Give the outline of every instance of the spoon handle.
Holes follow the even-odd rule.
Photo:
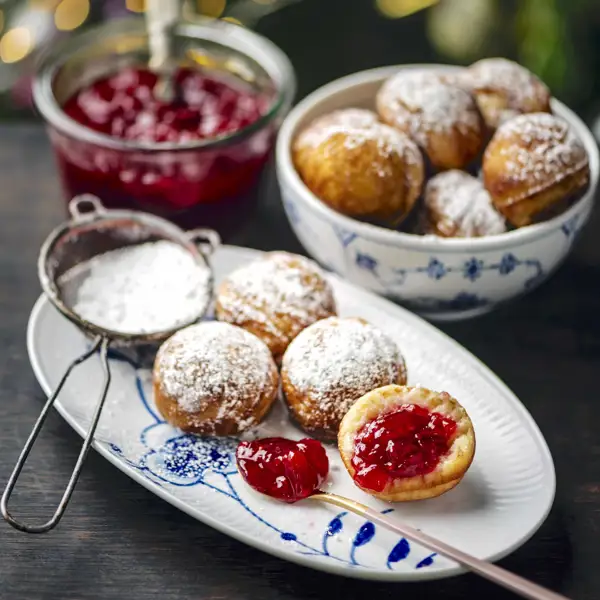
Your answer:
[[[154,70],[159,70],[164,69],[171,57],[171,50],[170,46],[171,40],[170,29],[179,18],[180,8],[180,0],[147,0],[146,5],[145,15],[149,41],[150,59],[150,67]]]
[[[425,547],[457,562],[473,572],[510,590],[522,597],[534,600],[568,600],[565,596],[558,594],[489,562],[484,561],[477,558],[432,537],[410,526],[390,518],[366,506],[352,500],[334,494],[323,492],[318,492],[309,498],[322,501],[343,508],[352,512],[418,543]]]

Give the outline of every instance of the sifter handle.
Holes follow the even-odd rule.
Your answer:
[[[111,377],[107,354],[109,339],[102,336],[97,336],[90,349],[71,362],[55,390],[45,404],[23,448],[1,498],[0,503],[0,510],[5,520],[16,529],[26,533],[44,533],[49,531],[57,525],[66,509],[68,503],[81,472],[83,464],[92,442],[106,397]],[[51,408],[74,368],[89,359],[99,348],[104,376],[101,394],[93,415],[91,424],[84,441],[75,466],[64,493],[54,514],[47,522],[41,525],[28,525],[16,520],[9,512],[8,505],[12,493],[31,450],[43,426]]]
[[[221,245],[221,239],[219,234],[215,230],[204,228],[199,228],[186,232],[186,238],[197,246],[205,257],[211,256]]]

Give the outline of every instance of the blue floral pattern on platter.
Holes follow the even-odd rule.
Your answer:
[[[143,369],[130,355],[110,349],[110,360],[126,364],[133,370],[139,400],[152,422],[140,432],[140,441],[146,449],[145,453],[135,461],[128,458],[122,448],[115,444],[108,443],[108,448],[113,455],[160,487],[174,486],[181,487],[203,486],[242,507],[248,515],[279,535],[282,540],[294,544],[298,553],[306,555],[317,556],[340,562],[352,567],[368,568],[360,559],[360,551],[376,538],[378,528],[370,521],[360,521],[357,529],[356,518],[349,519],[348,513],[341,512],[332,518],[323,532],[320,547],[305,543],[296,532],[281,529],[249,506],[238,490],[237,485],[241,480],[236,467],[235,452],[238,440],[234,438],[202,437],[186,434],[174,429],[162,420],[146,396],[141,375]],[[393,570],[395,565],[410,559],[413,569],[421,569],[434,563],[436,554],[416,555],[408,540],[401,538],[389,550],[385,563],[386,569]],[[347,556],[342,556],[331,551],[331,541],[343,534],[350,534]],[[395,510],[390,508],[381,512],[387,513]]]

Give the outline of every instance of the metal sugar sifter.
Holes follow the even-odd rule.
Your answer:
[[[76,484],[96,430],[107,394],[111,378],[108,350],[109,346],[124,349],[155,348],[178,330],[196,322],[206,314],[212,297],[213,277],[208,258],[220,244],[219,234],[209,229],[197,229],[186,232],[164,219],[145,213],[126,210],[107,210],[95,196],[85,195],[74,198],[69,205],[71,219],[55,229],[41,246],[38,262],[38,275],[43,291],[54,307],[79,328],[91,341],[90,348],[70,363],[56,388],[45,404],[23,448],[0,501],[0,509],[5,520],[16,529],[29,533],[44,533],[54,528],[61,519]],[[204,300],[194,317],[170,330],[139,333],[125,333],[106,329],[86,320],[76,313],[60,281],[62,275],[95,257],[107,252],[148,242],[164,241],[174,242],[191,254],[198,265],[209,270],[210,275]],[[54,515],[43,525],[27,525],[15,519],[8,510],[8,502],[31,450],[57,397],[73,370],[93,356],[97,351],[100,355],[104,377],[101,392],[86,436],[71,476]]]

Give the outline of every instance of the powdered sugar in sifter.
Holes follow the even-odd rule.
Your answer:
[[[125,349],[153,349],[178,330],[199,321],[206,313],[212,297],[213,277],[208,258],[220,244],[220,238],[215,231],[208,229],[197,229],[187,232],[161,218],[145,213],[126,210],[107,210],[95,196],[85,195],[74,198],[69,205],[71,219],[54,230],[41,246],[38,262],[38,275],[42,289],[54,307],[79,328],[92,341],[89,349],[71,362],[53,393],[44,405],[19,457],[0,501],[0,509],[5,520],[18,530],[29,533],[44,533],[54,528],[61,519],[78,479],[85,459],[91,445],[107,394],[111,377],[108,355],[109,346]],[[150,327],[138,328],[134,331],[106,326],[112,322],[84,316],[75,300],[74,284],[84,283],[94,264],[100,258],[146,247],[156,248],[165,243],[185,257],[186,263],[196,268],[203,287],[198,293],[187,298],[193,300],[192,309],[175,316],[170,323],[161,318],[149,323],[160,325],[160,330]],[[54,515],[43,525],[27,525],[15,519],[8,510],[8,502],[31,450],[56,399],[72,371],[98,352],[100,356],[104,375],[101,393],[74,469]],[[130,277],[122,278],[125,287],[135,288],[135,268]],[[102,307],[102,289],[92,289],[96,306]],[[122,261],[122,266],[136,263]],[[161,293],[169,295],[168,286]]]

